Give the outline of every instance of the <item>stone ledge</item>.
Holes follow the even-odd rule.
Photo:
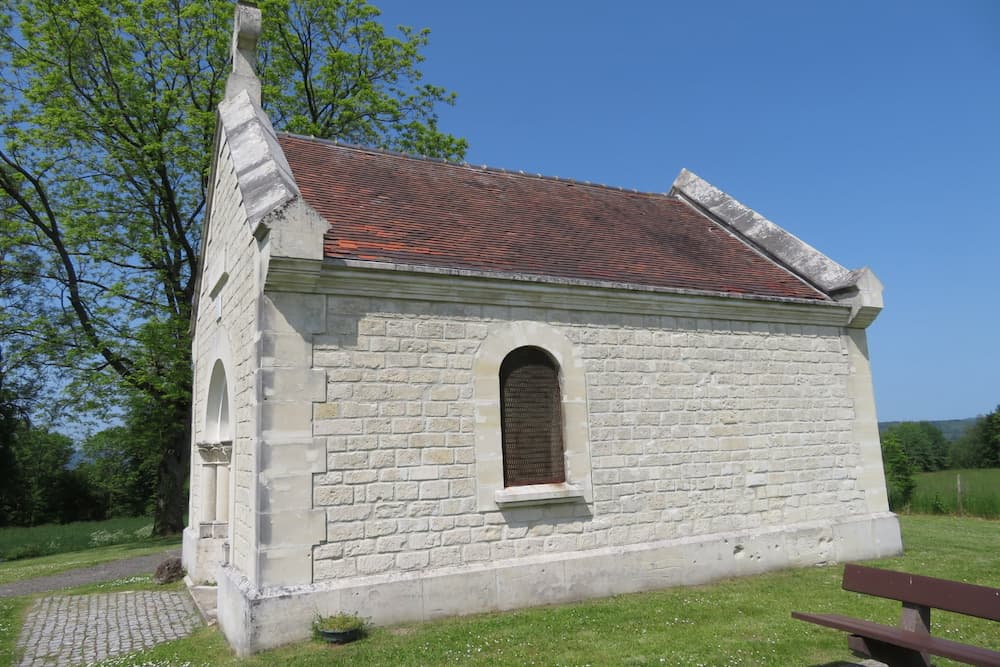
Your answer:
[[[560,483],[508,487],[495,491],[494,498],[496,504],[502,508],[583,501],[585,496],[584,490],[580,487],[570,484]]]

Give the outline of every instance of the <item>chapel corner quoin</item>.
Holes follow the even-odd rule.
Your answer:
[[[887,556],[902,551],[897,518],[888,511],[865,331],[881,309],[881,284],[869,269],[850,271],[692,173],[683,170],[668,194],[647,194],[407,156],[275,132],[261,106],[253,59],[261,19],[256,7],[236,6],[234,69],[219,108],[194,326],[194,403],[190,510],[182,557],[194,584],[217,583],[218,621],[229,642],[242,655],[306,637],[316,615],[356,614],[378,625],[568,601],[687,584],[786,567]]]

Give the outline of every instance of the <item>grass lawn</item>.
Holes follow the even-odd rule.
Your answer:
[[[111,519],[97,522],[77,522],[66,524],[51,524],[29,527],[0,527],[0,562],[77,551],[105,546],[148,540],[152,534],[153,519],[148,517],[132,517]]]
[[[0,665],[6,667],[14,664],[15,657],[14,652],[15,645],[23,619],[23,615],[30,603],[30,598],[0,598]]]
[[[729,580],[710,585],[623,596],[589,602],[375,629],[364,640],[342,647],[331,647],[315,642],[305,642],[241,660],[234,658],[216,628],[203,628],[188,638],[165,644],[140,654],[108,661],[106,665],[210,666],[431,665],[823,665],[851,659],[844,634],[790,619],[791,610],[843,613],[896,625],[900,604],[841,591],[841,566],[827,566],[785,571],[748,578]],[[1000,521],[915,515],[902,517],[906,555],[874,563],[883,567],[1000,587]],[[934,634],[1000,650],[1000,635],[997,624],[934,611]],[[941,659],[936,665],[955,664]]]

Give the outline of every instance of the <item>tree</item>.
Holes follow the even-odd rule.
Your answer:
[[[79,410],[127,410],[137,405],[162,428],[148,434],[158,464],[154,530],[161,534],[182,529],[189,458],[191,390],[189,325],[199,243],[199,224],[204,214],[215,113],[229,71],[232,5],[229,0],[10,0],[0,11],[0,256],[8,285],[3,296],[0,336],[17,346],[20,354],[46,360],[68,378],[66,388]],[[420,84],[419,61],[429,33],[401,27],[399,37],[388,36],[377,22],[378,11],[361,0],[264,0],[265,32],[260,48],[265,105],[278,127],[452,159],[462,156],[466,142],[438,131],[435,106],[454,100],[443,88]]]
[[[881,445],[889,507],[895,511],[903,509],[909,502],[916,485],[913,475],[913,468],[900,442],[898,435],[891,433],[886,433],[881,436]]]
[[[82,445],[83,462],[80,469],[90,488],[99,499],[102,507],[109,516],[146,516],[152,511],[157,479],[157,452],[162,447],[160,433],[171,429],[157,423],[158,411],[138,394],[133,400],[148,403],[131,405],[124,425],[105,429],[87,438]]]
[[[950,454],[953,467],[960,468],[1000,468],[1000,405],[991,413],[981,417],[958,439],[952,445]]]
[[[28,526],[61,521],[63,517],[64,486],[69,482],[70,473],[67,468],[74,451],[72,440],[68,437],[41,427],[29,427],[25,425],[18,430],[15,441],[15,464],[20,480],[20,492],[11,514],[11,524]]]
[[[19,433],[29,426],[28,413],[23,387],[11,375],[4,363],[3,352],[0,348],[0,527],[13,523],[16,510],[24,491],[16,454],[17,438]]]
[[[25,509],[37,506],[30,497],[37,486],[32,477],[33,469],[30,462],[25,465],[26,451],[40,440],[45,441],[48,436],[47,430],[33,427],[30,413],[35,412],[40,393],[39,370],[23,359],[8,355],[5,349],[0,348],[0,526],[21,524],[30,519],[31,512]],[[4,274],[0,271],[0,297],[4,292],[5,283]],[[41,475],[48,475],[49,471],[41,469]]]
[[[948,457],[948,443],[940,429],[929,422],[902,422],[893,425],[886,429],[885,434],[891,434],[895,436],[910,462],[917,471],[935,471],[947,467]]]

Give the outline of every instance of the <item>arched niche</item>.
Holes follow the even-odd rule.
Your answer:
[[[214,364],[210,380],[207,399],[205,429],[205,438],[208,443],[232,443],[232,432],[230,419],[229,396],[225,369],[221,360],[217,360]]]
[[[201,477],[202,483],[200,509],[201,532],[203,537],[221,537],[225,535],[229,514],[229,503],[230,469],[232,454],[233,432],[227,375],[222,360],[217,360],[212,367],[205,405],[205,418],[201,441],[197,444],[201,462]]]

